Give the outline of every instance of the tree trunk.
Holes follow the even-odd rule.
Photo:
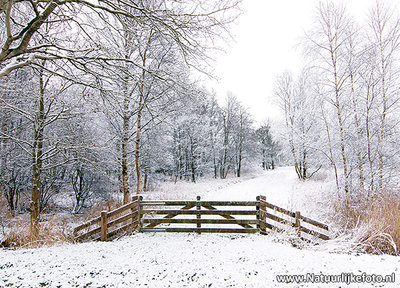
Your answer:
[[[123,93],[124,93],[123,116],[123,129],[122,134],[121,157],[121,166],[123,198],[123,203],[125,204],[129,202],[129,178],[128,155],[129,133],[130,112],[129,107],[129,100],[128,83],[129,77],[126,73],[125,80],[124,85],[125,85]]]
[[[342,116],[340,96],[340,86],[338,78],[337,66],[336,59],[336,51],[332,50],[333,48],[332,46],[330,51],[331,55],[331,59],[332,63],[334,80],[335,90],[335,104],[336,112],[338,123],[340,135],[340,147],[343,165],[344,182],[345,186],[345,191],[347,194],[350,190],[349,183],[349,178],[347,158],[345,149],[344,128]]]
[[[4,177],[5,177],[6,168],[7,164],[7,157],[6,153],[3,152],[6,151],[8,145],[8,141],[7,137],[2,137],[1,146],[3,153],[0,164],[0,179]],[[9,120],[9,115],[3,112],[3,117],[1,125],[1,131],[3,135],[7,135],[8,134]],[[3,98],[4,100],[6,97],[6,92],[8,89],[8,76],[5,80],[6,84],[4,89]],[[4,192],[2,191],[3,187],[4,186],[0,185],[0,198],[3,196]]]
[[[302,168],[302,180],[306,180],[307,178],[307,152],[305,151],[303,151]]]
[[[340,197],[340,193],[339,195],[340,189],[338,176],[338,172],[336,164],[333,153],[332,143],[331,139],[329,126],[324,112],[324,109],[321,105],[321,111],[324,122],[328,140],[330,156],[331,163],[334,169],[335,176],[335,180],[337,189],[338,196]]]
[[[240,151],[239,154],[238,164],[237,171],[237,177],[240,177],[241,169],[242,155],[242,151]]]
[[[32,241],[39,238],[39,222],[40,212],[41,186],[42,160],[43,147],[44,127],[44,122],[45,118],[44,111],[44,90],[43,75],[40,75],[39,82],[40,87],[38,103],[38,109],[34,125],[34,137],[32,151],[32,182],[31,205],[31,224],[30,229]]]
[[[3,137],[2,140],[1,144],[1,148],[4,154],[1,159],[0,166],[0,179],[6,177],[5,172],[6,172],[7,160],[7,156],[5,152],[7,148],[7,137]],[[1,127],[1,131],[3,135],[7,135],[8,133],[8,117],[7,115],[3,115],[7,118],[5,120],[4,118]],[[3,192],[3,185],[0,185],[0,197],[2,197],[4,193]]]
[[[143,191],[147,191],[148,174],[148,166],[147,164],[144,170],[145,173],[144,176]]]
[[[145,102],[144,95],[144,87],[146,72],[144,68],[142,70],[139,88],[139,101],[138,105],[137,124],[136,136],[135,147],[135,164],[137,180],[136,194],[141,194],[141,180],[140,159],[140,145],[141,131],[142,127],[141,126],[141,122],[142,114]],[[143,52],[142,59],[142,67],[147,67],[146,66],[147,52],[150,46],[153,31],[151,29],[146,46]]]
[[[140,194],[141,192],[141,180],[140,159],[140,148],[141,126],[141,121],[143,106],[143,98],[144,80],[145,72],[143,69],[142,74],[142,78],[141,87],[139,93],[139,105],[137,117],[137,128],[136,132],[135,151],[135,161],[136,175],[137,181],[136,194]]]
[[[367,152],[369,164],[370,176],[370,184],[369,191],[374,192],[375,190],[375,174],[373,162],[372,147],[371,141],[370,122],[370,108],[371,110],[370,99],[371,87],[368,87],[366,102],[366,127],[367,147]]]
[[[386,82],[385,76],[386,72],[386,67],[382,47],[381,48],[381,52],[382,64],[381,62],[382,76],[381,82],[382,88],[382,107],[381,124],[380,131],[378,139],[378,154],[379,166],[378,170],[379,180],[378,184],[379,190],[382,190],[383,186],[384,165],[383,146],[385,140],[385,136],[387,108]]]
[[[225,179],[227,175],[228,171],[227,166],[229,143],[229,127],[226,127],[229,125],[228,121],[229,123],[228,119],[224,119],[224,141],[223,145],[224,149],[223,157],[221,165],[220,173],[220,177],[223,179]]]

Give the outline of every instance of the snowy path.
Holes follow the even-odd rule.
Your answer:
[[[257,195],[265,195],[269,202],[279,205],[287,204],[288,200],[292,198],[293,188],[297,182],[297,178],[292,167],[284,167],[271,171],[267,171],[258,177],[241,182],[237,184],[220,189],[215,191],[211,191],[206,194],[204,198],[206,200],[210,199],[215,200],[233,200],[254,201]]]
[[[256,235],[164,234],[138,234],[108,243],[89,243],[37,249],[22,249],[14,251],[0,250],[0,287],[164,287],[351,287],[400,287],[400,258],[391,256],[381,256],[336,254],[325,252],[335,244],[319,246],[318,250],[310,248],[302,250],[293,247],[287,242],[278,244],[273,235],[267,236]],[[202,195],[202,199],[227,200],[253,200],[258,194],[266,195],[269,202],[284,206],[290,205],[293,199],[300,200],[295,193],[302,193],[292,169],[282,168],[275,171],[269,171],[253,179],[243,179],[238,183],[227,186],[217,180],[214,184],[206,183],[210,189]],[[363,273],[386,275],[394,273],[398,284],[380,284],[372,285],[364,283],[347,285],[342,283],[330,284],[285,284],[277,282],[276,276],[282,274],[301,274],[312,273],[334,275],[344,273],[352,273],[359,275]],[[175,191],[180,192],[178,184]],[[192,192],[196,193],[195,185]]]

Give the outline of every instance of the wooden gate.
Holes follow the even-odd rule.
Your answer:
[[[266,234],[271,230],[282,231],[292,229],[300,238],[311,241],[318,239],[329,240],[327,225],[303,216],[299,211],[293,212],[267,202],[265,196],[258,196],[255,201],[202,201],[199,195],[196,201],[169,201],[151,200],[143,201],[142,196],[134,196],[131,202],[113,211],[103,211],[100,216],[80,225],[74,229],[74,236],[77,241],[92,239],[105,241],[122,233],[130,233],[136,230],[143,232],[166,232],[225,233],[257,233]]]
[[[258,196],[256,201],[201,201],[200,196],[197,196],[197,201],[140,201],[140,209],[139,213],[141,221],[141,232],[185,232],[208,233],[256,233],[267,234],[268,230],[274,230],[281,231],[285,230],[289,227],[294,228],[298,236],[309,241],[313,238],[318,238],[324,240],[329,240],[328,231],[328,226],[324,224],[304,216],[299,211],[295,212],[290,211],[267,202],[265,196]]]
[[[258,222],[258,217],[257,202],[245,201],[201,201],[199,195],[196,201],[140,201],[140,212],[142,227],[140,232],[171,232],[224,233],[257,233],[259,230],[257,226]],[[159,215],[166,215],[160,219]]]

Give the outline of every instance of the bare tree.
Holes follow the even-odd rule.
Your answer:
[[[396,79],[398,72],[395,63],[397,59],[400,46],[400,18],[394,14],[395,8],[387,6],[377,1],[375,8],[371,12],[370,16],[371,40],[376,50],[376,76],[379,80],[380,116],[380,126],[378,140],[378,150],[379,164],[378,169],[379,180],[378,187],[381,191],[383,187],[383,183],[385,164],[385,139],[389,129],[387,121],[388,116],[394,106],[398,101]]]
[[[315,166],[312,162],[313,156],[315,157],[317,149],[314,144],[318,138],[315,110],[316,106],[317,100],[311,89],[310,77],[306,68],[304,69],[298,79],[294,80],[292,74],[287,72],[277,77],[274,93],[285,116],[285,124],[286,128],[283,137],[289,144],[289,148],[293,161],[295,170],[298,178],[304,180],[311,177],[316,171],[309,172]],[[317,165],[316,170],[320,169],[322,165]]]
[[[265,170],[274,170],[277,164],[276,158],[279,151],[278,143],[273,138],[271,131],[271,125],[268,123],[263,123],[256,131],[257,138],[259,143],[261,155],[261,167]]]
[[[319,14],[317,26],[308,36],[309,48],[316,61],[321,61],[316,65],[320,65],[320,73],[325,77],[323,82],[327,88],[326,92],[328,93],[326,100],[330,103],[335,110],[337,121],[337,126],[339,134],[340,152],[342,160],[341,166],[343,167],[344,189],[347,193],[350,191],[350,169],[346,149],[346,143],[345,139],[346,135],[344,119],[346,118],[345,112],[346,112],[344,99],[345,93],[349,81],[349,76],[346,58],[346,44],[349,39],[348,28],[352,26],[352,23],[346,12],[345,8],[341,5],[336,5],[332,2],[326,2],[319,5]]]
[[[140,5],[144,2],[130,0],[121,2],[117,1],[107,0],[94,3],[92,1],[78,0],[49,1],[45,0],[37,1],[1,1],[0,8],[0,44],[2,48],[0,55],[0,77],[8,74],[15,69],[30,65],[40,65],[40,60],[47,60],[66,59],[70,61],[84,61],[117,59],[110,57],[100,58],[90,52],[96,51],[96,46],[85,45],[73,46],[68,39],[71,35],[65,34],[68,38],[59,37],[55,39],[48,35],[44,37],[41,31],[44,27],[49,26],[64,25],[65,31],[76,31],[87,39],[91,38],[87,31],[87,19],[91,17],[97,17],[103,14],[121,16],[129,18],[141,27],[149,27],[175,42],[185,56],[189,56],[201,46],[198,37],[202,28],[207,28],[207,33],[214,36],[226,28],[221,24],[229,22],[236,18],[235,13],[226,12],[236,8],[240,0],[217,1],[219,3],[209,3],[203,0],[189,1],[161,1],[162,6],[154,10],[152,6]],[[127,59],[120,58],[121,62]]]

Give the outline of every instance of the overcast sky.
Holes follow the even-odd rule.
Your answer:
[[[216,73],[221,79],[219,83],[213,82],[212,86],[220,99],[224,98],[228,90],[234,93],[259,123],[266,118],[276,118],[281,112],[272,105],[272,100],[273,83],[276,75],[287,70],[297,71],[302,65],[301,60],[302,56],[300,48],[296,46],[304,35],[305,31],[309,30],[314,20],[319,0],[287,0],[271,1],[243,0],[244,13],[238,20],[232,31],[237,41],[231,44],[226,54],[218,57],[216,69]],[[359,22],[364,23],[370,8],[375,5],[376,0],[349,0],[336,2],[345,3],[350,15],[354,15]],[[388,0],[385,2],[397,2]]]

